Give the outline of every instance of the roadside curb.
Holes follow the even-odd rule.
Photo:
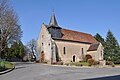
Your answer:
[[[57,67],[63,67],[68,68],[66,67],[73,68],[95,68],[93,67],[89,67],[85,66],[79,67],[81,66],[73,66],[61,65],[57,65],[45,64],[41,64],[44,65]]]
[[[71,66],[61,65],[57,65],[45,64],[41,64],[44,65],[51,66],[60,67],[64,67],[77,68],[114,68],[114,67],[108,66],[97,66],[99,67],[95,66],[90,66],[92,67],[84,66],[80,67],[82,66]],[[118,68],[120,68],[120,66],[114,66]]]
[[[15,69],[15,64],[12,69],[10,69],[0,72],[0,75],[7,73]]]

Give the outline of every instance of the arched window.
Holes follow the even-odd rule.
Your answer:
[[[75,62],[75,54],[73,57],[73,62]]]
[[[63,53],[66,54],[66,48],[64,46],[63,51]]]
[[[82,54],[84,54],[84,51],[82,47]]]
[[[102,55],[102,50],[101,53],[101,58],[103,54]]]

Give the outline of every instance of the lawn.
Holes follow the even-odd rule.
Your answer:
[[[7,61],[0,61],[0,71],[3,71],[8,69],[12,69],[14,65],[11,63]]]
[[[88,62],[82,62],[84,61],[80,62],[74,62],[66,63],[65,65],[78,66],[88,66],[89,65]]]
[[[120,66],[120,64],[115,64],[115,66]]]

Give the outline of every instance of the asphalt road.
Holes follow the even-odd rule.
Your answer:
[[[16,69],[6,74],[0,75],[0,80],[78,80],[87,79],[92,80],[90,79],[95,80],[120,80],[120,68],[80,68],[68,67],[52,66],[40,64],[26,63],[20,63],[16,64]]]

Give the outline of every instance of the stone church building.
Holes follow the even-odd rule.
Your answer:
[[[85,59],[85,55],[89,54],[89,55],[93,56],[91,57],[97,61],[102,60],[103,60],[103,47],[92,35],[87,33],[81,32],[76,31],[63,28],[64,27],[59,26],[56,20],[54,12],[53,11],[50,21],[51,22],[47,25],[43,23],[41,27],[39,35],[37,44],[38,58],[40,62],[55,63],[61,61],[64,63],[67,63],[72,61],[73,62],[83,61]]]

